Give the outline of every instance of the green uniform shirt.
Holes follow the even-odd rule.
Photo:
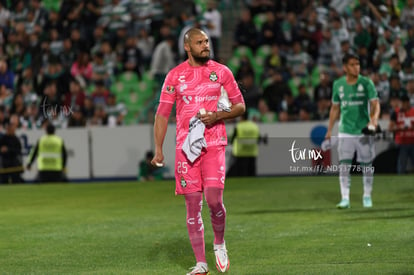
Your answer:
[[[374,99],[379,99],[372,80],[366,77],[359,75],[357,82],[353,85],[347,84],[345,75],[338,79],[333,83],[333,89],[332,104],[340,104],[340,113],[339,132],[354,135],[360,135],[363,128],[367,125],[370,120],[370,101]]]

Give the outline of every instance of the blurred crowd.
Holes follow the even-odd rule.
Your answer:
[[[171,1],[163,0],[0,0],[0,123],[15,113],[19,118],[19,127],[31,129],[39,127],[46,118],[59,128],[104,125],[112,126],[152,121],[156,102],[163,79],[169,70],[185,58],[182,45],[183,35],[193,25],[206,31],[212,44],[212,58],[228,65],[244,88],[246,101],[250,117],[261,122],[323,120],[328,119],[333,79],[342,75],[341,56],[346,52],[355,52],[360,56],[362,74],[371,76],[379,92],[382,108],[382,117],[386,118],[399,103],[401,96],[408,95],[414,104],[414,0],[399,1],[335,0],[328,1],[248,0],[231,1],[225,0]],[[234,37],[223,37],[223,24],[234,24]],[[224,42],[231,42],[231,57],[224,59],[221,55]],[[222,12],[232,10],[234,5],[241,11],[231,13],[233,18],[224,18]]]
[[[137,123],[139,111],[136,106],[143,107],[156,96],[156,85],[150,85],[160,81],[168,70],[177,64],[176,40],[185,22],[185,16],[192,17],[202,11],[191,1],[181,1],[177,4],[171,1],[141,0],[21,0],[13,1],[0,0],[0,123],[13,114],[18,114],[20,127],[31,129],[40,127],[45,120],[49,120],[58,128],[104,125],[112,126],[125,124],[129,114],[128,123]],[[144,87],[140,82],[146,82]]]
[[[358,0],[285,1],[247,0],[236,27],[233,59],[230,64],[238,79],[246,85],[250,117],[262,122],[289,121],[324,120],[328,118],[331,101],[332,82],[343,74],[341,57],[347,52],[359,54],[361,65],[361,74],[368,76],[373,80],[379,95],[382,109],[381,118],[388,119],[395,108],[400,106],[402,96],[409,95],[412,106],[414,102],[414,75],[413,71],[414,51],[414,1],[378,0]]]

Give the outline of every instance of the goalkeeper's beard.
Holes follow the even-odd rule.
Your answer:
[[[210,53],[209,55],[202,57],[204,56],[194,55],[193,56],[194,61],[200,64],[204,64],[208,61],[210,60]]]
[[[193,56],[194,60],[198,63],[201,64],[203,64],[208,63],[206,62],[210,60],[210,57],[209,56],[205,57],[199,57]]]

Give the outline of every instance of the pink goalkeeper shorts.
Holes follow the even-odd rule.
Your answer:
[[[212,187],[224,189],[225,175],[225,146],[211,146],[202,151],[201,155],[192,164],[187,158],[182,149],[176,149],[175,166],[176,189],[175,194],[180,195],[202,191],[208,187]]]

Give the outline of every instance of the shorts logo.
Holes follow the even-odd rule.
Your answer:
[[[171,93],[170,94],[174,93],[175,89],[174,86],[171,86],[167,85],[166,88],[167,93]]]
[[[225,181],[225,177],[223,175],[220,179],[221,182],[224,186]]]
[[[216,82],[218,78],[216,72],[212,71],[210,74],[209,79],[214,82]]]
[[[183,188],[184,188],[188,185],[187,184],[184,178],[182,177],[184,176],[181,176],[180,183]]]

